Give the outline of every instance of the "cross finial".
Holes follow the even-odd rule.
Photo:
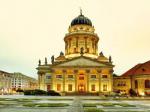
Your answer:
[[[82,10],[80,6],[80,15],[82,15]]]

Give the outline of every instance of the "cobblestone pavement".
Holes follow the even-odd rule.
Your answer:
[[[75,97],[75,98],[71,106],[70,105],[70,109],[69,107],[67,112],[84,112],[83,107],[81,102],[80,97]]]

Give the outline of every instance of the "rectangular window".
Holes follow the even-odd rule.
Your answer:
[[[18,83],[18,85],[21,85],[21,83]]]
[[[47,85],[47,91],[50,91],[51,89],[51,85]]]
[[[135,89],[139,88],[138,87],[138,82],[139,81],[135,80]]]
[[[61,91],[61,84],[57,84],[57,91]]]
[[[95,85],[91,85],[91,91],[95,91]]]
[[[62,75],[56,75],[56,78],[62,78]]]
[[[51,76],[46,76],[46,79],[51,79]]]
[[[69,84],[68,87],[68,91],[72,91],[72,84]]]
[[[68,75],[68,78],[73,78],[73,75]]]
[[[103,91],[107,91],[107,85],[103,85]]]
[[[102,75],[102,78],[108,78],[107,75]]]
[[[91,75],[91,78],[95,79],[96,77],[96,75]]]

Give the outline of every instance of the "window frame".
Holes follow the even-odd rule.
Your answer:
[[[64,77],[61,75],[56,75],[56,79],[62,79]]]

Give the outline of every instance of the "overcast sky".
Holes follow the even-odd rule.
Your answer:
[[[46,56],[49,62],[52,55],[59,56],[60,51],[64,51],[64,43],[63,39],[66,33],[71,22],[75,17],[79,15],[79,8],[82,6],[83,14],[91,20],[100,38],[99,45],[99,52],[103,51],[104,55],[108,56],[111,55],[115,66],[114,70],[116,74],[121,74],[138,63],[141,63],[150,60],[150,0],[0,0],[0,65],[0,69],[9,72],[21,72],[25,74],[33,77],[37,77],[37,72],[35,68],[37,67],[39,58],[43,61]]]

